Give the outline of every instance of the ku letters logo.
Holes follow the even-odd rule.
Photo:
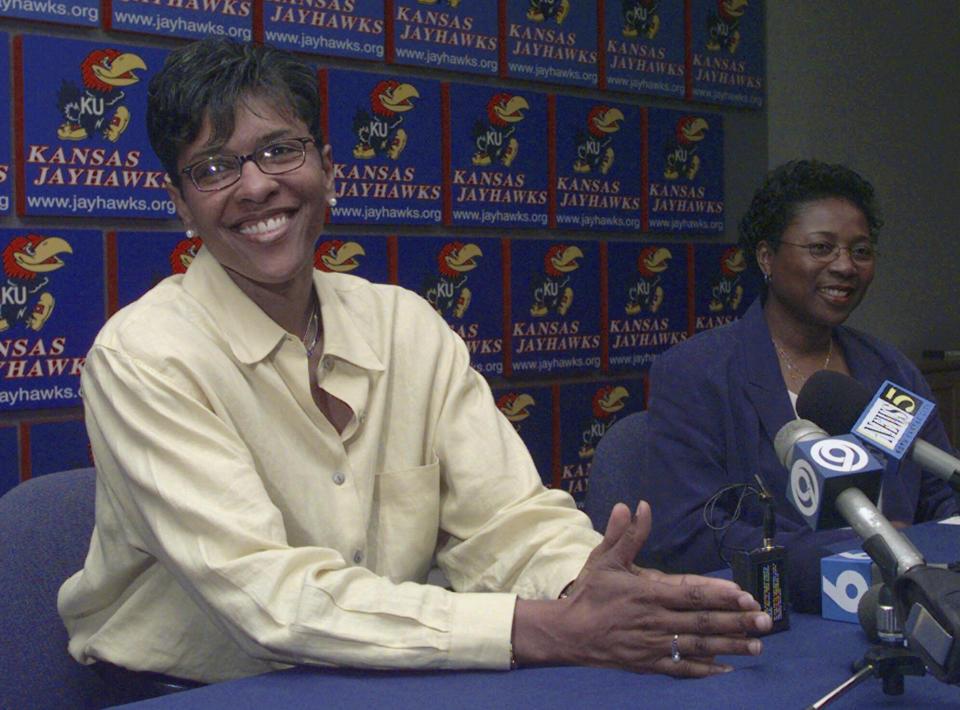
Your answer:
[[[661,275],[668,267],[673,254],[665,247],[647,246],[641,251],[637,260],[637,267],[638,275],[635,281],[628,289],[625,311],[627,315],[636,315],[645,309],[652,314],[657,312],[662,304],[664,296],[664,290],[661,284]]]
[[[689,115],[680,119],[675,126],[673,138],[666,145],[664,155],[664,177],[669,180],[676,180],[683,176],[692,181],[701,167],[701,159],[696,153],[698,143],[705,139],[709,125],[705,118]]]
[[[574,291],[570,284],[569,274],[579,268],[578,259],[585,257],[583,253],[577,246],[568,246],[560,244],[550,248],[544,258],[544,273],[536,277],[533,287],[533,304],[530,310],[531,316],[540,317],[552,312],[565,316],[573,301]]]
[[[576,150],[576,159],[573,166],[574,171],[578,173],[588,173],[595,169],[605,176],[613,165],[615,155],[612,145],[612,135],[620,130],[620,124],[625,118],[622,112],[615,108],[600,105],[595,107],[588,113],[586,130],[579,129],[575,138]]]
[[[360,107],[355,115],[352,128],[358,142],[353,149],[354,158],[369,159],[383,155],[396,160],[406,147],[408,135],[402,126],[405,118],[403,114],[415,108],[411,100],[419,97],[419,93],[413,85],[395,80],[385,80],[378,83],[370,93],[370,111]]]
[[[469,272],[477,267],[479,258],[483,255],[481,250],[475,243],[449,242],[437,253],[437,275],[427,276],[420,294],[444,317],[452,316],[459,319],[464,317],[472,298],[471,290],[466,286]]]
[[[40,331],[51,316],[55,303],[55,297],[46,289],[50,281],[48,275],[66,265],[60,255],[73,253],[71,245],[63,239],[56,237],[45,237],[32,233],[25,236],[14,237],[2,251],[2,265],[5,281],[0,288],[0,333],[21,322],[29,330]]]
[[[140,81],[135,71],[147,69],[146,64],[138,55],[113,49],[100,49],[92,52],[81,62],[80,71],[82,87],[64,78],[57,96],[57,106],[64,120],[57,132],[59,140],[80,141],[97,134],[112,142],[116,142],[129,125],[130,113],[124,104],[125,94],[121,87],[132,85]]]

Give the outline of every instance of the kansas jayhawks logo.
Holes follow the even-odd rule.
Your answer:
[[[511,423],[517,432],[520,432],[523,422],[531,416],[530,408],[536,405],[536,402],[532,396],[524,393],[510,392],[499,397],[496,402],[498,408],[501,412]]]
[[[516,129],[515,125],[524,119],[524,111],[530,108],[528,102],[522,97],[506,93],[499,93],[492,97],[487,105],[487,121],[479,120],[475,123],[472,135],[475,146],[475,152],[472,159],[472,165],[485,166],[495,162],[509,167],[518,154],[519,142],[514,136]]]
[[[460,4],[461,0],[442,0],[443,4],[444,3],[455,9]],[[434,5],[438,4],[441,0],[418,0],[418,3],[428,5]]]
[[[740,275],[746,268],[746,262],[742,250],[737,247],[730,247],[721,255],[719,272],[711,284],[711,298],[708,309],[712,312],[717,312],[726,310],[733,311],[738,309],[742,301],[744,290],[740,280]]]
[[[615,154],[612,145],[612,135],[620,130],[620,122],[625,118],[621,111],[615,108],[600,105],[595,107],[588,113],[586,131],[580,130],[575,138],[576,144],[576,158],[573,168],[576,173],[587,173],[593,170],[598,170],[602,174],[606,174],[613,165]]]
[[[651,39],[655,36],[660,27],[660,18],[656,11],[659,5],[659,0],[622,0],[621,16],[623,21],[622,36],[632,38],[643,35]]]
[[[705,138],[709,125],[704,118],[693,116],[685,116],[679,120],[675,127],[674,139],[669,141],[665,149],[664,161],[665,161],[664,175],[666,179],[677,179],[682,175],[691,180],[695,177],[701,165],[700,157],[696,155],[697,144]]]
[[[428,276],[420,292],[442,316],[447,317],[463,318],[470,304],[472,296],[470,289],[466,285],[468,278],[467,273],[478,266],[478,260],[482,255],[481,249],[473,243],[464,244],[458,241],[446,244],[437,255],[437,276]]]
[[[360,264],[358,257],[365,256],[365,252],[361,245],[352,241],[345,241],[338,239],[323,241],[317,248],[314,255],[314,267],[320,271],[345,273],[355,270]]]
[[[414,85],[393,80],[385,80],[378,83],[370,93],[370,112],[362,108],[358,110],[353,122],[352,130],[357,140],[353,153],[354,157],[360,159],[368,159],[383,155],[396,160],[406,147],[407,134],[402,125],[404,121],[404,113],[415,108],[411,100],[420,96]]]
[[[624,387],[611,385],[598,389],[592,398],[591,407],[591,416],[582,424],[582,443],[578,453],[581,460],[592,459],[597,444],[605,433],[618,420],[616,413],[622,410],[630,394]]]
[[[144,62],[137,54],[121,52],[115,49],[104,49],[91,52],[81,63],[80,71],[82,87],[63,79],[57,98],[57,106],[64,119],[56,134],[60,140],[80,141],[97,134],[115,143],[128,126],[130,113],[124,104],[125,94],[121,87],[128,86],[139,81],[136,71],[147,69]]]
[[[530,310],[531,316],[544,316],[551,312],[564,315],[572,304],[575,292],[569,285],[569,273],[579,268],[578,259],[584,256],[582,251],[577,246],[556,245],[549,249],[544,259],[545,270],[543,275],[539,275],[535,281],[533,291],[533,304]]]
[[[718,0],[716,12],[710,14],[707,23],[707,32],[708,36],[706,48],[712,51],[719,51],[726,48],[731,54],[735,53],[740,42],[741,37],[738,27],[740,19],[746,10],[748,4],[747,0]]]
[[[169,257],[171,268],[173,274],[181,274],[185,273],[193,261],[202,245],[202,241],[200,237],[189,237],[181,240],[170,253]]]
[[[30,330],[39,331],[49,319],[54,308],[55,297],[46,289],[49,283],[48,274],[59,269],[65,265],[60,255],[74,252],[69,243],[61,238],[30,234],[14,238],[2,251],[2,265],[5,281],[0,288],[0,333],[21,322]]]
[[[527,19],[534,22],[540,22],[551,18],[555,20],[558,25],[563,22],[570,10],[570,0],[529,0],[529,4],[526,16]]]
[[[636,280],[628,289],[625,311],[628,315],[636,315],[645,309],[651,313],[656,313],[662,304],[664,295],[664,290],[661,284],[661,273],[667,269],[672,255],[668,248],[651,246],[643,249],[637,259],[637,267],[638,275]]]

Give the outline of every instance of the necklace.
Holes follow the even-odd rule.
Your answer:
[[[771,336],[772,341],[779,358],[783,361],[790,373],[791,381],[798,380],[801,386],[805,383],[809,376],[803,376],[798,366],[788,354],[776,339]],[[833,338],[831,337],[828,348],[827,354],[821,369],[827,369],[831,360],[832,354],[832,342]]]
[[[308,357],[313,354],[317,346],[321,332],[317,302],[315,298],[312,301],[312,311],[303,335],[301,340],[306,348]],[[310,335],[312,330],[312,336]]]

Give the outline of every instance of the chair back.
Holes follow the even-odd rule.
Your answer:
[[[48,708],[63,710],[99,707],[104,695],[104,684],[92,669],[75,661],[67,652],[68,635],[56,607],[57,592],[63,581],[83,566],[94,522],[95,473],[92,467],[42,475],[19,484],[0,497],[0,662],[0,705],[6,710],[34,710]]]
[[[643,439],[642,434],[646,412],[637,412],[628,415],[614,424],[603,436],[596,447],[590,470],[588,490],[585,499],[585,510],[597,531],[604,532],[611,508],[618,502],[624,502],[633,509],[638,503],[637,482],[642,474],[643,456]]]

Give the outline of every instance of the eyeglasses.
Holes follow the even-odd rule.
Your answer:
[[[836,260],[842,251],[847,251],[852,261],[858,264],[871,264],[881,255],[871,244],[861,244],[851,247],[842,246],[826,242],[816,242],[808,244],[800,244],[781,240],[779,243],[805,249],[814,260],[823,263],[830,263]]]
[[[302,166],[305,161],[307,144],[315,141],[312,137],[302,137],[276,141],[247,155],[217,155],[206,158],[184,168],[181,172],[189,176],[198,191],[217,191],[233,185],[240,179],[244,163],[252,160],[263,174],[276,175],[290,172]]]

